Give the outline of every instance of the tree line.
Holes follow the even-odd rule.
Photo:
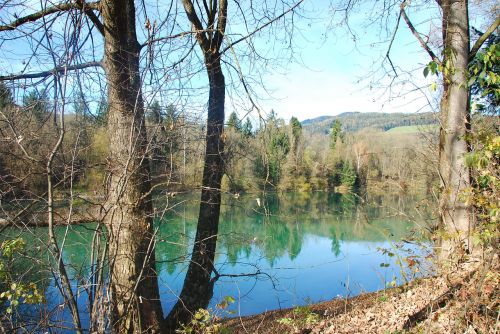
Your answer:
[[[330,123],[329,129],[326,134],[311,129],[310,125],[305,126],[293,116],[288,122],[279,118],[272,110],[262,126],[254,125],[248,116],[242,121],[234,111],[230,114],[225,124],[224,176],[222,182],[222,191],[234,194],[246,192],[277,191],[344,191],[355,190],[363,192],[380,187],[389,187],[393,192],[418,191],[430,191],[437,186],[436,163],[431,157],[437,139],[436,132],[423,128],[410,134],[387,134],[380,130],[369,127],[353,133],[338,119]],[[151,162],[151,180],[156,194],[165,193],[195,191],[201,183],[202,171],[203,145],[199,145],[205,130],[203,123],[171,104],[163,106],[155,99],[146,109],[146,130],[151,142],[148,149],[148,157]],[[62,182],[58,196],[62,199],[70,188],[82,195],[106,196],[102,191],[106,176],[106,159],[109,154],[109,137],[106,131],[108,114],[106,100],[100,101],[95,110],[89,110],[77,96],[72,104],[72,113],[67,115],[67,138],[61,151],[60,160],[54,164],[54,180]],[[20,200],[34,194],[42,194],[46,188],[46,180],[43,176],[43,165],[26,164],[20,159],[11,158],[22,153],[13,145],[0,145],[1,152],[0,163],[2,179],[2,195],[4,199]],[[28,91],[21,106],[16,105],[9,89],[0,82],[3,92],[2,105],[9,118],[16,118],[16,124],[24,124],[24,131],[37,134],[37,138],[31,138],[31,145],[36,146],[40,158],[49,153],[40,148],[50,137],[53,124],[46,121],[50,116],[50,101],[37,91]],[[419,154],[425,163],[410,162],[413,154]],[[72,161],[71,171],[67,171],[67,161]]]

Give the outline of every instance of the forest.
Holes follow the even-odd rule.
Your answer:
[[[500,330],[498,293],[500,280],[498,253],[500,207],[500,8],[496,1],[470,2],[466,0],[414,1],[327,1],[291,0],[269,1],[192,0],[164,1],[105,0],[18,1],[3,0],[0,9],[0,332],[14,333],[495,333]],[[355,88],[347,94],[343,86]]]
[[[340,115],[338,119],[321,122],[310,120],[301,123],[293,116],[288,122],[277,117],[275,112],[271,111],[263,126],[254,128],[250,119],[240,120],[234,111],[230,114],[225,125],[225,135],[224,176],[221,191],[236,194],[247,192],[276,191],[331,191],[342,186],[343,191],[388,186],[399,191],[431,191],[437,182],[436,173],[431,170],[431,147],[436,144],[437,130],[436,115],[429,113],[416,116],[409,114],[368,114],[358,121],[359,114]],[[201,183],[203,168],[203,148],[200,144],[205,130],[203,124],[197,119],[190,119],[170,105],[162,107],[156,99],[146,111],[146,128],[150,139],[151,179],[156,192],[193,192]],[[101,192],[106,173],[105,160],[108,155],[109,138],[106,132],[106,104],[99,105],[95,112],[85,112],[83,102],[77,100],[73,106],[74,112],[67,116],[67,137],[61,150],[60,159],[73,162],[71,176],[61,167],[54,171],[54,178],[62,183],[59,188],[62,192],[61,197],[70,188],[82,195]],[[2,175],[16,175],[16,179],[11,179],[4,183],[2,191],[4,198],[23,198],[23,194],[43,192],[47,185],[43,173],[43,165],[39,171],[33,171],[34,166],[24,164],[21,159],[6,158],[18,156],[23,153],[9,150],[13,146],[5,145],[0,163],[3,169]],[[4,104],[12,106],[16,113],[17,122],[29,131],[38,133],[38,142],[45,142],[51,138],[39,129],[47,126],[46,133],[51,134],[51,124],[43,121],[50,116],[49,102],[35,91],[31,91],[24,97],[22,106],[15,105],[9,90],[3,85],[5,93]],[[411,162],[410,156],[416,152],[422,156],[423,164]],[[400,134],[394,133],[388,134],[385,130],[400,128],[411,132]],[[49,152],[37,149],[40,158]],[[39,174],[39,179],[26,177],[32,174]],[[30,145],[32,150],[38,144],[34,141]],[[370,146],[369,141],[374,138],[378,138]],[[398,142],[398,146],[392,147],[392,142]]]

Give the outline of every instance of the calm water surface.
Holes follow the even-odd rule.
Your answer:
[[[402,283],[401,268],[397,263],[397,256],[388,256],[384,249],[403,257],[422,254],[421,248],[407,243],[402,250],[398,248],[400,240],[411,235],[417,235],[428,217],[418,209],[420,203],[413,198],[387,197],[374,197],[363,200],[356,196],[324,193],[296,194],[278,195],[244,195],[237,199],[230,196],[224,198],[220,223],[216,262],[217,271],[222,275],[249,275],[237,277],[221,277],[215,285],[211,308],[226,296],[233,296],[237,301],[231,306],[236,315],[250,315],[269,310],[295,306],[382,289],[393,280]],[[198,196],[186,195],[167,200],[158,197],[155,204],[156,211],[163,212],[154,224],[159,228],[156,255],[162,304],[166,315],[173,306],[181,290],[195,233],[198,210]],[[70,273],[75,279],[88,273],[89,247],[93,232],[91,226],[71,226],[67,232],[65,227],[58,227],[59,238],[66,234],[64,259],[72,268]],[[47,289],[47,303],[55,309],[60,301],[53,283]],[[86,305],[85,291],[80,291],[79,300],[82,310]],[[39,228],[36,234],[43,234],[47,230]],[[63,317],[66,312],[62,310],[58,316]]]

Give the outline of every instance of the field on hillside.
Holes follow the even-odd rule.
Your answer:
[[[346,133],[352,133],[357,132],[366,128],[383,131],[387,131],[391,129],[402,127],[406,127],[410,128],[415,126],[432,125],[436,125],[437,121],[436,114],[432,113],[376,113],[347,112],[334,116],[323,116],[312,119],[304,120],[302,123],[306,132],[328,134],[334,121],[337,120],[342,124],[342,130]]]
[[[401,126],[393,128],[390,129],[385,132],[387,133],[391,133],[412,134],[425,132],[426,133],[437,131],[438,131],[439,127],[437,124],[430,124],[428,125],[419,125]]]

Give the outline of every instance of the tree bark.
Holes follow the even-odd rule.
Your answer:
[[[470,212],[470,207],[461,197],[464,192],[470,185],[469,169],[465,166],[465,155],[468,151],[466,136],[469,124],[469,91],[467,86],[469,46],[468,0],[443,0],[441,4],[443,12],[443,30],[444,50],[443,67],[444,90],[441,102],[441,120],[439,154],[439,171],[441,179],[440,220],[445,232],[441,247],[441,254],[443,258],[448,258],[459,250],[471,251],[470,233],[473,227]]]
[[[133,0],[105,0],[102,4],[102,13],[105,36],[105,45],[104,60],[108,83],[108,92],[109,114],[108,126],[110,138],[110,176],[108,194],[106,223],[108,234],[110,291],[112,303],[111,325],[114,333],[128,333],[159,332],[162,315],[157,278],[155,270],[154,241],[152,222],[152,205],[150,193],[150,168],[147,156],[147,143],[143,102],[139,69],[139,53],[140,49],[135,30],[135,9]]]
[[[221,66],[221,55],[219,51],[223,41],[227,20],[227,0],[212,0],[209,7],[204,1],[207,26],[206,32],[191,0],[183,0],[182,2],[187,16],[193,26],[196,38],[204,56],[204,60],[209,82],[209,93],[206,140],[206,148],[199,215],[196,235],[190,262],[182,290],[178,300],[165,322],[165,327],[173,332],[179,324],[188,322],[192,316],[198,309],[207,307],[213,294],[213,285],[216,279],[212,277],[215,256],[221,201],[221,183],[223,175],[224,165],[223,155],[224,147],[223,133],[224,125],[225,81]]]
[[[220,64],[220,54],[205,54],[205,60],[210,87],[208,108],[205,161],[197,231],[190,264],[187,272],[182,291],[176,304],[167,319],[167,327],[173,330],[180,323],[186,323],[198,309],[207,307],[213,295],[213,285],[215,280],[212,276],[216,247],[221,201],[221,184],[224,166],[223,157],[224,143],[223,139],[224,121],[225,81]]]

